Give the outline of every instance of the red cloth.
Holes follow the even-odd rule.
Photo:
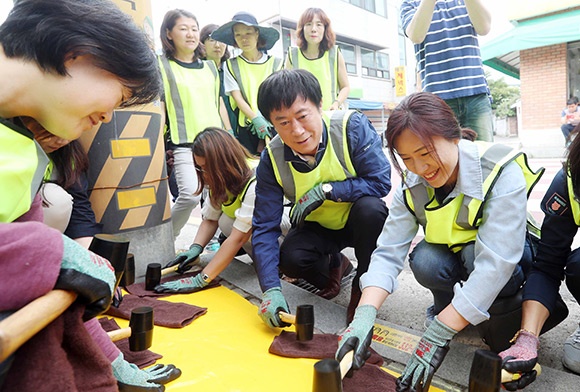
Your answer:
[[[24,344],[15,354],[14,361],[7,375],[2,391],[37,392],[52,392],[56,391],[79,392],[118,392],[117,382],[113,376],[110,363],[85,329],[82,319],[84,307],[79,305],[72,305],[69,309]]]
[[[396,392],[396,378],[390,374],[382,370],[379,366],[367,363],[360,369],[355,371],[352,378],[345,377],[343,380],[343,392]]]
[[[333,358],[338,348],[338,336],[333,334],[314,334],[312,340],[308,341],[297,341],[295,332],[282,331],[280,335],[275,337],[269,349],[269,352],[276,355],[295,358],[312,358],[316,359]],[[371,355],[365,363],[381,366],[385,360],[374,350],[370,347]]]
[[[154,324],[157,325],[172,328],[181,328],[187,326],[197,318],[207,313],[207,308],[199,307],[181,302],[177,303],[159,300],[155,298],[141,297],[134,295],[124,295],[119,308],[111,306],[105,314],[130,320],[132,310],[138,307],[145,306],[149,306],[153,308]]]
[[[282,331],[280,335],[275,337],[269,349],[269,352],[276,355],[295,358],[313,358],[318,359],[333,358],[338,348],[338,336],[331,334],[314,334],[311,341],[300,342],[296,340],[296,335],[294,332]],[[371,355],[362,368],[354,372],[352,378],[346,377],[343,380],[343,392],[392,392],[396,391],[396,378],[382,370],[380,367],[383,363],[383,358],[374,350],[370,347]]]
[[[50,228],[42,223],[42,210],[40,197],[37,195],[29,211],[14,222],[10,223],[0,223],[0,267],[2,279],[0,286],[0,311],[16,310],[53,289],[59,273],[63,254],[63,243],[61,233],[54,229]]]
[[[125,360],[136,365],[140,368],[144,368],[153,364],[163,356],[150,350],[145,350],[136,352],[130,350],[128,337],[113,343],[122,352]],[[104,317],[99,319],[99,321],[103,329],[108,332],[113,330],[120,329],[120,327],[115,320],[111,318]]]
[[[154,291],[145,289],[145,281],[140,283],[135,283],[124,288],[129,293],[141,297],[165,297],[171,295],[175,295],[170,293],[155,293]],[[182,275],[179,274],[162,277],[160,283],[163,283],[183,279],[181,278],[193,277],[199,274],[202,271],[196,271],[192,272],[189,272]],[[209,283],[209,285],[203,288],[195,291],[198,291],[215,287],[220,286],[220,279],[216,278]]]

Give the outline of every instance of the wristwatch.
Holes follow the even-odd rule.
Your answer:
[[[329,200],[331,199],[331,193],[333,189],[332,185],[329,183],[325,183],[323,184],[322,185],[322,190],[324,193],[326,199]]]
[[[202,279],[204,282],[209,284],[211,281],[211,279],[207,274],[203,273],[201,275]]]

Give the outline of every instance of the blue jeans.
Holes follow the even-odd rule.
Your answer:
[[[479,95],[450,99],[445,101],[451,108],[454,112],[462,128],[469,128],[477,132],[477,140],[493,142],[493,121],[491,104],[490,99],[487,94],[477,94]]]
[[[423,239],[413,250],[409,256],[410,267],[418,283],[432,292],[434,299],[434,311],[436,315],[450,304],[454,296],[453,287],[458,282],[465,281],[473,270],[475,257],[473,244],[465,246],[460,252],[455,253],[449,250],[447,245],[428,243]],[[498,297],[506,297],[514,295],[522,285],[531,266],[533,255],[527,239],[521,261],[516,267],[510,279],[499,293]]]

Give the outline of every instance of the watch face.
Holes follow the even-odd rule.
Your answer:
[[[323,191],[328,193],[332,191],[332,185],[328,184],[324,184],[322,187]]]
[[[202,274],[202,280],[207,283],[209,283],[211,281],[210,277],[206,274]]]

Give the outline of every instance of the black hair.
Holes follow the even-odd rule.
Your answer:
[[[318,107],[322,101],[322,94],[320,85],[316,77],[311,73],[303,69],[283,69],[272,74],[265,79],[259,87],[258,96],[258,107],[261,113],[266,119],[270,120],[270,115],[272,111],[291,107],[299,96],[306,101],[310,101]]]
[[[123,107],[151,102],[159,96],[161,89],[161,81],[156,60],[151,43],[146,34],[123,12],[111,0],[61,0],[57,1],[37,0],[18,0],[8,15],[7,19],[0,27],[0,42],[7,58],[18,58],[36,63],[44,72],[58,74],[64,76],[68,75],[65,62],[74,56],[87,55],[93,56],[93,65],[118,77],[120,81],[131,93],[130,97],[122,103]]]

